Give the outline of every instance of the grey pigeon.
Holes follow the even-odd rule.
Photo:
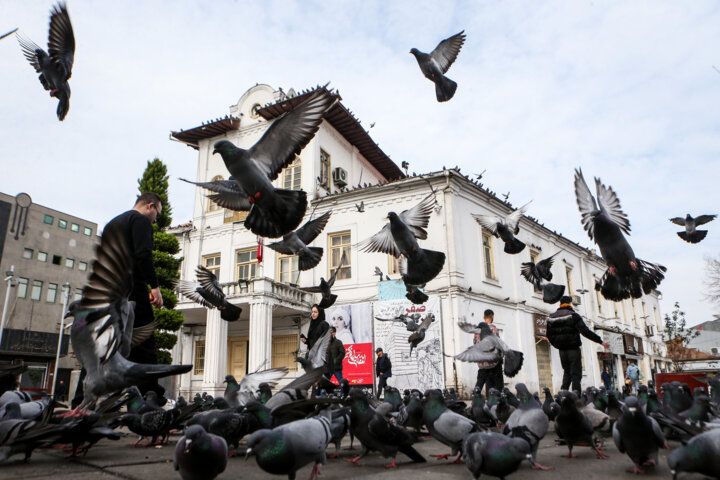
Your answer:
[[[549,424],[549,419],[540,406],[536,402],[523,382],[516,385],[517,395],[520,403],[510,416],[505,424],[503,433],[514,438],[521,438],[528,442],[531,448],[532,460],[533,468],[537,469],[546,470],[551,469],[537,463],[537,453],[540,441],[543,439],[548,430]]]
[[[301,222],[307,208],[307,196],[305,191],[275,188],[271,183],[313,137],[323,119],[325,113],[333,104],[335,96],[323,87],[311,92],[304,101],[273,122],[259,141],[247,150],[239,148],[227,140],[220,140],[215,143],[213,153],[220,153],[228,170],[238,184],[243,193],[236,194],[236,198],[244,196],[252,206],[244,223],[245,227],[257,235],[273,238],[277,238],[294,230]]]
[[[207,196],[211,201],[221,207],[237,211],[248,211],[252,206],[249,198],[232,176],[227,180],[213,180],[209,182],[195,182],[180,178],[180,180],[200,187],[215,193]]]
[[[418,321],[422,316],[418,313],[413,313],[409,315],[399,314],[393,317],[389,317],[375,316],[375,319],[381,321],[385,322],[387,321],[403,323],[406,327],[407,331],[413,332],[417,331],[420,325]]]
[[[515,237],[519,232],[519,224],[520,220],[525,213],[530,202],[515,210],[504,218],[495,215],[475,214],[472,215],[479,224],[497,238],[500,238],[504,243],[504,252],[510,254],[516,254],[521,252],[525,247],[525,243]]]
[[[526,459],[532,463],[532,457],[530,447],[526,441],[520,438],[511,438],[499,433],[485,432],[471,433],[463,442],[462,456],[468,469],[471,473],[474,480],[478,480],[483,473],[503,479],[518,469],[521,462]]]
[[[492,415],[489,407],[486,403],[481,388],[475,387],[473,391],[473,398],[470,410],[471,417],[480,427],[488,428],[496,426],[496,420]]]
[[[658,458],[658,449],[665,446],[666,442],[661,429],[657,422],[651,417],[646,416],[639,404],[637,397],[631,396],[626,398],[622,416],[615,423],[612,430],[613,439],[616,446],[621,453],[627,453],[635,466],[627,472],[639,474],[646,473],[639,467],[644,466],[656,466]]]
[[[668,457],[668,465],[675,480],[679,472],[694,472],[714,478],[720,478],[720,429],[716,428],[700,434],[693,437],[685,446],[681,446],[673,450]]]
[[[240,307],[234,305],[228,302],[216,277],[209,269],[199,264],[196,269],[196,275],[199,282],[193,282],[185,280],[179,280],[176,284],[176,290],[183,295],[189,298],[195,302],[210,309],[217,308],[221,313],[221,319],[228,321],[237,321],[242,311]]]
[[[422,52],[415,48],[410,49],[410,53],[414,55],[424,76],[435,83],[437,102],[445,102],[451,99],[454,95],[458,84],[444,75],[456,59],[458,54],[464,43],[466,36],[463,31],[440,42],[434,50],[429,54]]]
[[[445,254],[441,252],[420,248],[417,241],[427,239],[427,228],[434,204],[433,195],[429,195],[417,205],[398,214],[389,211],[387,218],[391,221],[376,234],[362,242],[360,246],[361,251],[370,252],[381,252],[398,258],[403,255],[407,260],[407,274],[403,275],[404,282],[414,285],[426,284],[441,272],[445,262]]]
[[[324,415],[297,421],[282,425],[271,430],[267,429],[258,430],[247,438],[247,452],[245,456],[254,455],[259,466],[265,471],[272,474],[287,474],[290,480],[295,480],[297,470],[314,461],[310,479],[319,475],[319,465],[326,463],[326,449],[332,438],[331,423]]]
[[[577,444],[582,444],[587,445],[594,449],[598,458],[608,458],[595,443],[593,426],[590,421],[577,407],[577,403],[578,397],[572,392],[563,392],[564,394],[560,402],[560,409],[555,418],[555,429],[557,433],[566,443],[568,447],[568,454],[563,456],[570,458],[576,458],[572,453],[573,447]]]
[[[235,377],[231,375],[227,375],[224,381],[227,385],[223,396],[230,406],[235,407],[243,406],[251,400],[255,400],[255,394],[261,383],[266,383],[273,388],[290,370],[286,367],[279,367],[265,370],[258,370],[243,377],[240,383],[236,381]]]
[[[173,465],[175,470],[179,472],[183,480],[212,480],[225,470],[227,465],[228,449],[226,441],[221,437],[207,433],[200,425],[194,425],[187,429],[184,436],[178,440],[173,457]]]
[[[512,377],[516,375],[522,366],[524,356],[522,352],[510,349],[498,336],[493,333],[489,326],[485,322],[481,322],[476,326],[466,322],[460,321],[458,325],[460,329],[466,332],[480,335],[480,341],[467,348],[467,349],[454,357],[465,362],[478,362],[480,368],[494,368],[500,361],[504,361],[503,369],[506,376]]]
[[[521,274],[527,281],[531,283],[536,291],[543,293],[543,302],[550,304],[557,303],[563,295],[566,286],[554,284],[549,282],[552,278],[552,274],[550,270],[552,266],[554,257],[557,253],[540,261],[536,264],[532,262],[526,262],[522,263]]]
[[[308,372],[316,368],[323,367],[325,366],[327,359],[328,351],[328,347],[332,339],[331,331],[328,329],[324,335],[319,340],[315,342],[311,349],[309,350],[306,358],[301,357],[297,357],[296,361],[301,364],[305,372]]]
[[[303,400],[307,398],[309,388],[317,382],[323,375],[324,371],[324,367],[313,369],[300,376],[285,386],[277,393],[270,398],[265,404],[266,407],[272,410],[299,400]]]
[[[432,437],[445,445],[449,446],[452,450],[450,454],[431,455],[439,460],[448,458],[449,456],[459,454],[462,449],[463,439],[472,433],[480,430],[477,424],[471,419],[465,416],[452,411],[446,407],[441,390],[434,389],[426,391],[423,402],[423,420],[429,431]],[[461,463],[460,454],[452,463]]]
[[[425,334],[427,330],[435,320],[434,314],[428,313],[423,320],[416,331],[411,334],[408,339],[408,343],[410,344],[410,356],[412,353],[413,349],[417,347],[425,338]]]
[[[332,213],[329,211],[315,219],[308,221],[300,228],[283,236],[283,240],[281,241],[268,244],[267,247],[285,255],[298,255],[299,270],[304,271],[313,268],[320,262],[323,253],[323,249],[319,247],[308,247],[307,244],[311,243],[324,229]]]
[[[57,116],[60,121],[64,120],[69,110],[69,101],[71,93],[68,81],[71,76],[74,59],[75,41],[72,25],[64,2],[60,2],[51,9],[48,45],[48,52],[46,52],[31,40],[16,34],[24,55],[39,75],[39,79],[45,90],[49,91],[51,97],[56,97],[59,101],[57,109]]]
[[[48,407],[52,401],[52,397],[46,396],[39,400],[24,402],[19,404],[21,417],[22,419],[33,420],[39,418]],[[4,416],[8,404],[0,407],[0,419]]]
[[[705,224],[715,219],[718,215],[701,215],[695,218],[694,218],[688,213],[685,218],[679,217],[675,217],[670,219],[671,222],[677,225],[685,227],[685,231],[677,232],[677,234],[680,238],[689,243],[698,243],[705,238],[707,234],[707,230],[697,230],[697,226]]]
[[[613,189],[602,184],[599,178],[595,177],[597,202],[590,191],[580,169],[575,169],[575,190],[578,207],[582,215],[582,223],[590,238],[597,244],[603,258],[608,265],[608,269],[600,280],[596,282],[596,287],[606,299],[613,301],[621,301],[630,297],[639,298],[644,294],[648,294],[658,286],[664,278],[665,266],[650,263],[637,258],[623,233],[630,234],[630,224],[626,214],[622,211],[619,200]]]
[[[82,292],[82,300],[72,303],[68,316],[75,317],[70,331],[72,347],[87,373],[83,383],[84,399],[77,409],[82,410],[94,404],[98,397],[159,378],[188,372],[193,365],[149,365],[132,362],[124,357],[129,354],[133,339],[134,310],[129,298],[132,286],[132,260],[127,235],[117,227],[110,224],[103,232],[89,280]]]
[[[311,293],[321,293],[322,297],[318,306],[323,309],[327,309],[334,304],[337,298],[337,295],[331,293],[331,289],[335,282],[338,273],[346,260],[346,256],[344,252],[340,258],[340,262],[338,266],[327,281],[322,277],[321,277],[319,286],[307,287],[300,287],[300,290]]]
[[[362,202],[359,204],[355,204],[355,205],[357,209],[358,213],[363,213],[365,210],[364,201],[360,201]]]
[[[9,457],[18,453],[25,453],[25,461],[29,460],[33,450],[38,447],[50,445],[61,438],[62,433],[73,427],[77,423],[77,419],[72,419],[66,424],[47,424],[49,418],[45,417],[38,421],[20,419],[20,409],[18,403],[9,403],[7,407],[5,418],[0,421],[0,463],[6,461]]]
[[[20,404],[32,401],[32,397],[26,392],[21,391],[17,390],[12,390],[3,393],[0,397],[0,407],[1,407],[9,403],[16,403]]]

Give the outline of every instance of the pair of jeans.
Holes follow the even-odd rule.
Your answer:
[[[377,396],[375,396],[379,399],[383,391],[387,386],[387,377],[383,376],[380,376],[378,380],[378,387]]]
[[[484,385],[486,398],[489,394],[489,391],[492,387],[501,392],[504,386],[504,380],[502,366],[502,361],[494,367],[490,369],[478,369],[476,388],[482,390]]]
[[[581,351],[580,347],[575,349],[567,350],[560,350],[559,353],[561,363],[564,373],[561,388],[563,390],[567,390],[572,383],[572,391],[582,392],[581,388],[582,370]]]
[[[333,374],[334,375],[338,382],[341,383],[343,379],[342,370],[337,370],[333,372],[332,373],[331,378]]]

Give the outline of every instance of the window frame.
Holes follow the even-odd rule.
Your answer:
[[[483,250],[483,259],[484,267],[483,272],[487,280],[497,281],[497,275],[494,260],[494,244],[493,240],[494,236],[489,232],[484,229],[481,229],[481,243]],[[484,241],[487,240],[487,243]]]
[[[44,214],[43,223],[49,225],[53,225],[54,223],[54,216],[48,214]]]
[[[34,249],[25,247],[23,250],[22,258],[26,259],[31,260],[34,258]]]
[[[87,262],[79,261],[78,264],[78,270],[81,271],[87,271],[88,267],[88,263]]]
[[[58,284],[52,283],[48,283],[48,285],[46,295],[46,303],[56,303],[57,299],[58,288]],[[50,299],[50,298],[52,292],[52,299]]]
[[[208,213],[213,213],[222,210],[222,208],[210,199],[206,197],[208,203],[207,204],[205,208],[205,212]],[[222,175],[216,175],[209,182],[225,180],[224,179]]]
[[[258,272],[258,267],[259,263],[257,260],[257,247],[249,247],[245,248],[235,249],[235,282],[239,282],[241,280],[249,281],[253,280],[257,278]],[[250,276],[241,278],[239,274],[240,268],[241,266],[245,266],[249,266],[252,273]],[[238,262],[238,255],[242,253],[250,253],[250,260],[245,262]]]
[[[573,266],[565,263],[566,282],[568,295],[572,298],[576,295],[574,288],[573,282],[572,278]]]
[[[194,360],[193,365],[193,375],[200,376],[204,376],[204,371],[205,349],[206,345],[205,338],[201,340],[196,340],[194,343],[194,347],[193,356]]]
[[[93,229],[90,227],[83,227],[83,234],[86,236],[91,237],[93,233]]]
[[[388,254],[388,275],[400,275],[400,258]]]
[[[30,299],[33,301],[40,301],[42,297],[43,283],[43,281],[39,280],[33,280],[31,289],[30,290]],[[35,298],[36,286],[37,288],[37,298]]]
[[[276,261],[276,282],[291,284],[295,285],[299,280],[299,255],[288,255],[278,254]],[[282,265],[284,261],[290,261],[290,269],[288,273],[289,278],[287,281],[283,279]]]
[[[75,261],[73,258],[67,258],[66,256],[64,263],[64,267],[71,269],[74,269]]]
[[[531,262],[537,265],[539,261],[540,257],[540,251],[532,248],[529,248],[529,252],[530,262]],[[538,289],[536,285],[532,283],[533,292],[536,294],[542,294],[542,289]]]
[[[221,263],[222,257],[221,253],[212,253],[214,254],[202,255],[202,265],[209,270],[219,279],[220,275]],[[210,260],[213,261],[212,265],[208,265]]]
[[[320,185],[329,191],[331,186],[331,167],[332,163],[331,159],[331,155],[321,148],[320,151],[320,166],[319,173]]]
[[[18,277],[17,289],[17,298],[19,298],[23,299],[27,298],[29,289],[29,279],[27,278],[22,277]],[[21,295],[21,291],[22,289],[22,294]]]
[[[58,228],[65,229],[67,229],[67,224],[68,224],[67,220],[59,218],[58,219],[58,225],[57,223]]]
[[[336,280],[344,280],[352,278],[352,253],[351,249],[352,241],[352,234],[351,230],[345,230],[345,231],[329,233],[327,238],[328,264],[328,278],[332,276],[334,272],[337,268],[341,260],[344,252],[346,256],[346,260],[336,278]],[[333,239],[342,237],[347,235],[348,239],[347,244],[343,243],[336,246],[333,245]],[[340,253],[336,256],[334,252],[340,249]]]
[[[298,362],[295,361],[296,354],[293,354],[297,347],[298,343],[298,334],[287,334],[285,335],[273,335],[271,342],[271,368],[287,367],[291,371],[297,371]],[[283,342],[283,346],[290,349],[287,352],[277,353],[281,351],[279,342]]]
[[[47,263],[48,257],[48,253],[46,252],[38,251],[37,254],[37,260],[44,263]],[[44,257],[44,259],[42,258],[40,257]]]
[[[282,188],[288,190],[301,190],[302,184],[302,161],[300,156],[296,155],[293,161],[282,170]]]
[[[71,232],[75,233],[79,233],[80,229],[80,225],[77,223],[71,222],[70,228]]]

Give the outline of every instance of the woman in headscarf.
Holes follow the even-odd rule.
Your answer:
[[[311,320],[307,336],[301,335],[301,341],[307,345],[308,350],[312,348],[315,343],[328,331],[330,326],[325,319],[325,311],[316,304],[311,307]]]

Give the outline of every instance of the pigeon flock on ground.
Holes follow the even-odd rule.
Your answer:
[[[418,464],[428,460],[413,446],[426,433],[451,451],[432,455],[439,460],[457,455],[453,463],[464,463],[474,480],[483,474],[503,478],[517,470],[526,459],[534,469],[549,469],[538,462],[538,445],[550,430],[568,450],[567,458],[588,457],[586,447],[602,460],[604,440],[611,436],[619,452],[626,454],[635,474],[658,463],[658,452],[672,441],[680,444],[667,457],[671,473],[692,472],[719,478],[720,470],[720,378],[708,378],[709,392],[674,382],[661,385],[661,396],[652,385],[641,386],[636,395],[591,387],[583,392],[559,391],[555,396],[544,386],[544,402],[520,382],[514,395],[508,388],[489,390],[488,399],[476,388],[469,406],[452,390],[400,391],[389,386],[382,401],[343,380],[336,388],[325,375],[329,332],[298,360],[305,373],[278,390],[288,368],[259,369],[239,380],[228,374],[223,397],[197,394],[190,403],[180,396],[172,407],[162,408],[153,391],[142,398],[136,384],[189,371],[193,365],[143,365],[127,360],[130,348],[152,335],[152,328],[134,328],[133,305],[128,299],[132,285],[132,259],[125,235],[108,226],[103,233],[82,299],[70,305],[72,347],[87,373],[83,381],[84,401],[71,411],[48,396],[35,400],[16,388],[23,366],[0,366],[0,463],[19,453],[29,459],[34,449],[63,444],[72,456],[86,454],[100,439],[117,440],[128,435],[121,428],[139,436],[135,446],[165,445],[171,433],[184,433],[174,448],[173,466],[183,480],[211,479],[223,472],[244,441],[246,459],[253,456],[261,470],[294,479],[298,470],[312,464],[310,479],[320,475],[331,442],[337,458],[339,445],[346,435],[361,445],[362,453],[346,460],[355,465],[374,452],[392,460],[386,467],[395,468],[398,452]],[[329,223],[329,211],[299,227],[305,217],[308,203],[306,191],[276,188],[272,183],[311,139],[338,97],[324,86],[310,93],[305,100],[273,122],[254,146],[243,150],[225,139],[214,143],[214,152],[222,156],[230,180],[191,183],[211,192],[208,198],[222,208],[248,212],[244,226],[258,236],[281,239],[267,246],[281,254],[298,255],[300,271],[318,266],[324,249],[310,245]],[[631,225],[614,190],[595,177],[595,196],[578,168],[573,181],[582,224],[609,267],[595,287],[609,301],[637,298],[659,287],[667,268],[636,257],[627,239]],[[435,203],[434,192],[415,206],[399,213],[387,212],[387,222],[379,232],[358,244],[359,252],[388,254],[398,258],[409,301],[420,304],[429,299],[422,290],[445,266],[445,253],[422,247]],[[58,100],[57,117],[62,121],[68,113],[76,37],[64,2],[52,8],[47,52],[30,40],[17,34],[23,54],[37,72],[43,88]],[[485,324],[459,323],[461,331],[478,335],[480,340],[454,358],[493,367],[502,361],[505,375],[514,377],[523,366],[523,353],[510,348]],[[458,84],[445,76],[467,39],[463,31],[440,42],[430,54],[411,49],[424,76],[435,84],[437,102],[447,102],[453,98]],[[243,310],[228,302],[214,273],[198,265],[196,282],[178,281],[177,292],[207,308],[217,308],[225,321],[237,321]],[[527,203],[503,218],[482,214],[472,215],[488,232],[503,241],[505,254],[514,255],[524,250],[526,244],[518,238]],[[551,283],[554,254],[540,261],[523,263],[520,273],[549,304],[558,302],[566,287]],[[435,317],[431,314],[376,319],[403,323],[408,328],[411,351],[422,342]],[[696,228],[713,220],[716,214],[670,218],[685,229],[677,234],[688,243],[699,243],[708,233]],[[346,258],[344,254],[329,280],[300,289],[322,295],[320,308],[329,308],[338,298],[330,291]],[[363,201],[356,212],[366,212]]]

